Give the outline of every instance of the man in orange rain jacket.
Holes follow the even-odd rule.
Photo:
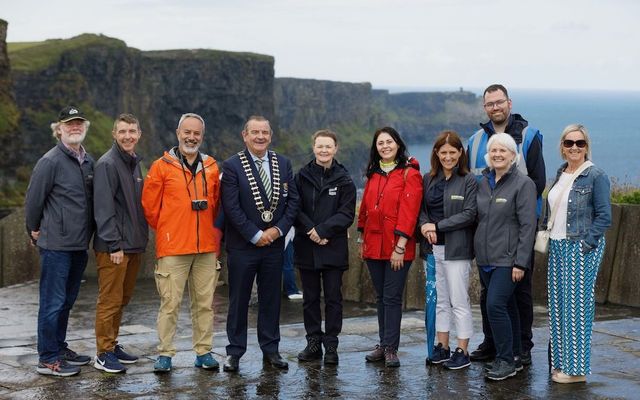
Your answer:
[[[205,133],[205,122],[198,114],[188,113],[181,116],[176,132],[178,144],[153,163],[146,178],[142,198],[142,204],[148,224],[156,233],[156,253],[155,280],[161,300],[157,323],[159,342],[158,348],[159,356],[154,366],[154,372],[167,372],[171,370],[171,358],[177,353],[173,341],[175,335],[179,309],[185,286],[188,280],[193,331],[192,342],[196,353],[195,366],[204,369],[219,370],[219,365],[211,353],[213,334],[213,296],[219,273],[216,269],[216,261],[220,243],[214,239],[214,224],[219,204],[219,169],[215,159],[198,151]]]

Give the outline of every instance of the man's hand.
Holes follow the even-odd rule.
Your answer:
[[[110,253],[110,259],[112,263],[118,265],[122,262],[124,257],[124,253],[123,250],[118,251],[113,253]]]
[[[260,247],[270,245],[277,239],[280,237],[280,233],[278,229],[274,227],[270,227],[262,232],[262,236],[260,238],[256,243],[256,246]]]
[[[35,246],[37,241],[39,237],[39,231],[31,231],[30,234],[31,239],[30,244],[33,246]]]

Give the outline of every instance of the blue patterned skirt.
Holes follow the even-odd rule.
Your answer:
[[[552,368],[557,369],[568,375],[585,375],[591,372],[590,363],[592,327],[595,311],[595,303],[594,292],[597,274],[602,260],[606,241],[602,238],[595,249],[587,254],[582,254],[580,247],[580,242],[566,239],[560,240],[550,240],[548,266],[548,302],[551,358]]]

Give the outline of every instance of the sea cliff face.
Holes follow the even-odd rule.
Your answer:
[[[203,150],[221,161],[243,148],[240,131],[248,116],[258,114],[271,120],[274,131],[273,148],[289,156],[297,169],[312,158],[310,137],[317,129],[328,128],[337,131],[341,140],[338,159],[346,165],[359,185],[368,156],[372,135],[376,128],[387,125],[398,128],[407,141],[423,141],[446,127],[467,127],[477,123],[474,112],[479,103],[472,93],[436,93],[394,94],[372,89],[370,84],[274,77],[274,58],[266,55],[208,50],[141,51],[130,47],[120,40],[100,35],[85,34],[68,39],[56,39],[30,43],[6,43],[7,22],[0,21],[0,139],[3,145],[0,150],[0,205],[20,205],[32,167],[39,157],[55,144],[49,127],[62,107],[72,103],[81,108],[92,122],[84,146],[97,158],[112,145],[111,131],[114,118],[121,112],[133,113],[140,119],[143,135],[138,149],[148,165],[176,143],[175,130],[180,115],[188,111],[201,114],[207,123]]]
[[[10,62],[7,52],[6,39],[8,23],[0,18],[0,187],[7,185],[7,179],[14,175],[11,173],[6,173],[15,159],[12,153],[13,149],[12,143],[16,140],[13,140],[18,130],[19,113],[15,100],[12,86]],[[0,192],[0,201],[3,196]]]

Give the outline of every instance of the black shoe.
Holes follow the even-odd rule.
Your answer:
[[[432,357],[429,361],[433,364],[440,364],[445,362],[449,360],[451,356],[451,352],[449,347],[445,349],[441,343],[439,343],[435,346],[434,347]]]
[[[268,363],[272,366],[279,369],[288,369],[288,364],[281,356],[278,352],[275,352],[271,353],[263,353],[263,362]]]
[[[514,363],[509,363],[503,360],[497,359],[493,364],[493,366],[490,370],[485,372],[485,377],[491,380],[500,381],[516,375],[516,371]]]
[[[324,362],[326,364],[331,364],[335,365],[339,364],[339,357],[337,351],[337,345],[333,344],[329,344],[331,345],[325,345],[325,349]]]
[[[522,364],[526,366],[531,365],[532,362],[531,353],[530,351],[523,351],[520,357]]]
[[[520,356],[514,356],[514,367],[517,373],[523,370],[524,369],[522,361]]]
[[[240,356],[228,355],[223,365],[223,371],[228,372],[237,372],[239,369],[239,362]]]
[[[323,356],[323,352],[320,337],[316,336],[311,336],[307,338],[307,345],[304,350],[299,353],[297,357],[301,361],[306,361],[321,360]]]
[[[479,345],[477,349],[470,353],[470,361],[489,361],[495,358],[496,354],[495,348],[488,345],[487,346],[484,342]]]

